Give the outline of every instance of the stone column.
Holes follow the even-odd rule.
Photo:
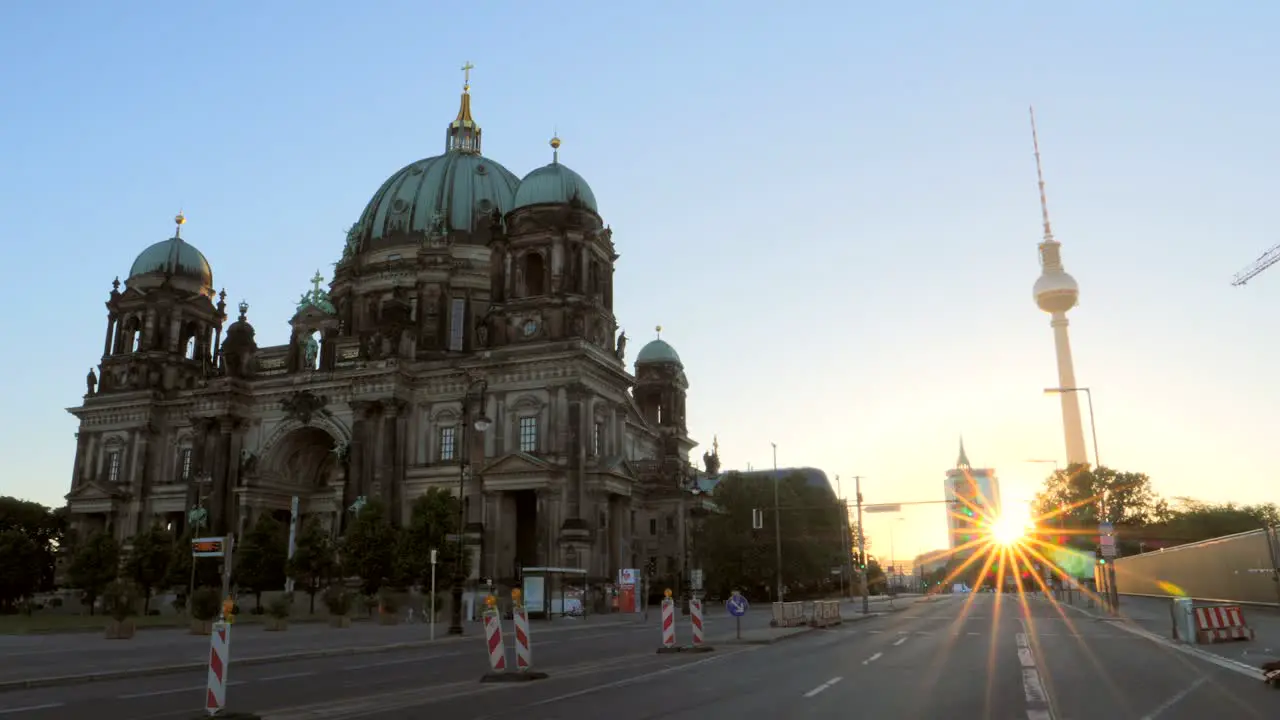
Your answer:
[[[382,402],[383,450],[382,497],[388,512],[388,517],[394,522],[399,518],[403,500],[403,486],[408,448],[407,437],[407,412],[410,404],[400,399],[391,399]]]
[[[75,432],[76,444],[76,448],[73,463],[73,474],[71,488],[73,491],[82,484],[84,476],[84,463],[86,456],[86,451],[88,444],[88,434],[81,431]]]
[[[240,486],[241,452],[243,445],[244,433],[248,426],[241,418],[228,417],[221,420],[220,428],[226,447],[226,516],[227,530],[239,533],[243,528],[243,523],[237,490]]]
[[[353,504],[358,496],[367,494],[367,489],[371,481],[370,466],[372,455],[368,437],[369,433],[370,418],[376,411],[374,403],[367,401],[352,401],[350,405],[353,411],[351,442],[348,449],[347,472],[347,481],[345,485],[342,507],[339,512],[340,517],[348,517],[344,510]]]
[[[108,314],[108,322],[105,335],[103,356],[106,357],[112,353],[115,328],[117,318],[114,312]]]

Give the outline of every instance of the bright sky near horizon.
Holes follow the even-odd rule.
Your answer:
[[[8,327],[0,339],[0,432],[9,462],[0,491],[58,505],[69,486],[76,422],[63,408],[80,403],[86,370],[99,362],[110,284],[145,246],[171,236],[179,207],[189,216],[184,235],[207,255],[230,300],[248,299],[261,345],[286,342],[288,317],[317,267],[328,276],[351,224],[382,181],[408,162],[442,152],[445,125],[456,113],[463,61],[473,61],[474,114],[485,130],[485,153],[520,175],[549,161],[552,131],[564,138],[560,159],[590,181],[619,248],[616,310],[637,350],[658,323],[688,367],[690,431],[706,445],[718,434],[725,467],[769,467],[774,441],[780,465],[822,467],[850,498],[856,473],[868,502],[939,500],[962,433],[973,464],[997,468],[1007,504],[1024,504],[1053,465],[1028,461],[1064,458],[1059,403],[1041,391],[1056,384],[1051,329],[1032,299],[1040,224],[1026,106],[1035,104],[1051,211],[1066,267],[1081,284],[1081,304],[1070,315],[1078,383],[1093,388],[1102,463],[1151,474],[1163,494],[1245,502],[1280,501],[1274,478],[1280,267],[1236,289],[1230,277],[1279,240],[1271,219],[1280,159],[1276,138],[1279,4],[1186,2],[972,3],[923,2],[890,4],[717,2],[592,3],[236,2],[6,3],[0,8],[0,209]],[[875,553],[907,557],[946,545],[942,508],[923,506],[867,522]]]

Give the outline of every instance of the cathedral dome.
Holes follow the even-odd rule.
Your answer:
[[[559,138],[552,138],[551,145],[556,152],[552,163],[530,172],[520,183],[515,194],[513,209],[542,204],[566,204],[577,200],[594,212],[599,212],[594,194],[584,178],[573,170],[558,162]]]
[[[209,262],[199,250],[181,238],[180,230],[186,219],[180,214],[174,219],[179,228],[174,237],[151,245],[139,254],[131,267],[126,285],[140,289],[161,284],[166,279],[185,281],[194,285],[195,290],[212,296],[212,271]]]
[[[379,188],[347,236],[348,249],[365,248],[372,241],[400,234],[420,234],[438,238],[452,231],[472,232],[477,219],[491,215],[496,210],[503,214],[511,209],[519,180],[510,170],[481,154],[482,129],[472,116],[469,89],[469,72],[471,68],[470,64],[463,69],[468,73],[468,83],[464,87],[457,116],[447,127],[445,153],[411,163],[394,174]]]
[[[505,167],[477,153],[453,149],[442,155],[417,161],[399,170],[386,181],[369,202],[354,229],[358,241],[363,243],[400,233],[444,234],[451,230],[472,231],[475,218],[489,215],[495,209],[504,213],[512,208],[519,179]]]
[[[659,338],[648,342],[638,353],[635,361],[635,365],[666,364],[674,364],[683,367],[680,357],[674,348],[668,343]]]

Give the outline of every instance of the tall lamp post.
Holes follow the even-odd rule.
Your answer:
[[[780,531],[780,511],[778,486],[780,482],[777,465],[777,443],[771,443],[773,454],[773,483],[775,528],[777,596],[778,602],[784,602],[783,578],[782,573],[782,547]]]
[[[465,490],[466,479],[470,469],[471,441],[470,430],[472,426],[481,436],[490,428],[491,422],[485,413],[487,390],[487,380],[483,378],[472,379],[463,397],[463,421],[461,429],[461,447],[459,452],[458,521],[456,529],[457,535],[457,551],[454,562],[451,592],[452,601],[450,625],[447,632],[451,635],[463,635],[462,612],[463,586],[466,580],[463,570],[465,513],[466,513]],[[471,401],[473,392],[478,389],[479,394],[480,415],[471,423]]]
[[[1099,457],[1094,411],[1090,387],[1058,387],[1056,388],[1047,388],[1043,391],[1048,395],[1057,395],[1065,393],[1082,393],[1086,394],[1090,419],[1091,432],[1093,443],[1095,470],[1102,468]],[[1107,563],[1105,574],[1108,585],[1108,601],[1113,612],[1118,612],[1118,590],[1116,582],[1114,562]],[[1108,521],[1107,514],[1109,507],[1109,490],[1104,490],[1099,514],[1100,520]]]

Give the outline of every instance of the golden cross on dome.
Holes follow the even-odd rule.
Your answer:
[[[476,67],[469,61],[466,61],[461,69],[464,73],[464,89],[469,89],[469,81],[470,71]]]
[[[175,216],[174,221],[177,227],[175,233],[175,237],[180,237],[181,228],[184,223],[185,225],[186,219],[184,213],[180,210],[178,214]]]
[[[315,274],[311,279],[313,286],[313,291],[318,293],[320,290],[320,286],[324,279],[318,269]]]

